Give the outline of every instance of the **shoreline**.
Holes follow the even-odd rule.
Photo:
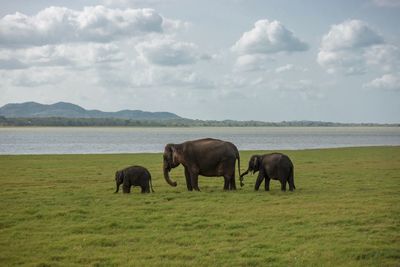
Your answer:
[[[354,123],[356,124],[348,123],[334,123],[331,125],[280,125],[277,122],[276,125],[248,125],[250,126],[242,125],[206,125],[202,126],[196,125],[182,125],[178,126],[170,125],[172,126],[164,125],[130,125],[126,126],[116,125],[71,125],[73,126],[60,125],[0,125],[0,129],[11,128],[75,128],[128,128],[150,128],[148,129],[156,128],[183,128],[181,129],[190,128],[381,128],[400,128],[400,123],[387,124],[365,123]]]
[[[396,145],[380,145],[358,146],[350,146],[330,147],[316,148],[294,149],[279,149],[257,150],[239,150],[240,153],[261,153],[284,152],[293,152],[324,151],[329,150],[352,149],[357,149],[380,148],[396,148],[400,147],[400,143]],[[95,156],[126,155],[152,155],[161,154],[164,152],[160,151],[158,152],[126,152],[116,153],[112,152],[108,153],[53,153],[45,154],[47,153],[39,154],[1,154],[0,152],[0,157],[17,156],[75,156]]]

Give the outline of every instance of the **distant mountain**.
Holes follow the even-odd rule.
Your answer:
[[[123,110],[115,112],[105,112],[97,110],[87,110],[75,104],[60,102],[50,105],[45,105],[34,102],[27,102],[19,104],[8,104],[0,108],[0,126],[94,126],[113,126],[122,127],[126,126],[137,127],[322,127],[357,127],[362,126],[366,127],[383,126],[400,127],[400,123],[394,124],[362,123],[346,123],[315,121],[286,121],[278,122],[225,120],[221,121],[213,120],[203,120],[183,118],[175,114],[167,112],[147,112],[139,110]]]
[[[173,113],[167,112],[149,112],[138,110],[123,110],[115,112],[105,112],[98,110],[87,110],[77,105],[69,103],[63,102],[47,105],[34,102],[25,102],[27,103],[13,104],[7,104],[0,108],[0,116],[8,118],[46,118],[50,117],[73,118],[112,118],[117,119],[140,120],[158,120],[156,121],[165,120],[173,120],[182,119],[181,117]]]

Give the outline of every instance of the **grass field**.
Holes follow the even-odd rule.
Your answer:
[[[200,177],[199,184],[202,192],[187,192],[182,167],[172,170],[171,177],[179,183],[175,188],[169,186],[162,177],[162,154],[4,156],[0,156],[0,266],[256,266],[400,266],[400,147],[372,147],[293,151],[285,151],[292,159],[295,165],[296,192],[280,192],[278,181],[271,181],[271,192],[253,191],[255,176],[246,176],[244,187],[234,192],[223,192],[223,177],[213,178]],[[155,193],[142,195],[138,187],[130,194],[114,194],[114,171],[131,164],[146,165],[152,174]],[[242,151],[241,156],[241,170],[245,170],[251,151]]]

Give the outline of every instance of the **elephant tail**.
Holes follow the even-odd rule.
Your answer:
[[[240,183],[241,187],[244,185],[242,176],[240,168],[240,155],[238,150],[236,148],[236,158],[238,161],[238,172],[240,179]]]
[[[293,188],[296,189],[294,182],[294,166],[292,166],[290,172],[289,181],[291,181],[293,185]]]
[[[152,184],[152,178],[150,172],[149,174],[149,181],[151,190],[154,194],[154,192]]]

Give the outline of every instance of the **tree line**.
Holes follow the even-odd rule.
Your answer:
[[[0,116],[0,126],[20,126],[63,127],[312,127],[323,126],[327,127],[342,126],[400,126],[400,124],[386,124],[364,123],[341,123],[312,121],[294,121],[272,122],[250,121],[243,121],[225,120],[221,121],[211,120],[172,119],[170,120],[135,120],[111,118],[76,118],[52,117],[16,118],[7,118],[3,116]]]

